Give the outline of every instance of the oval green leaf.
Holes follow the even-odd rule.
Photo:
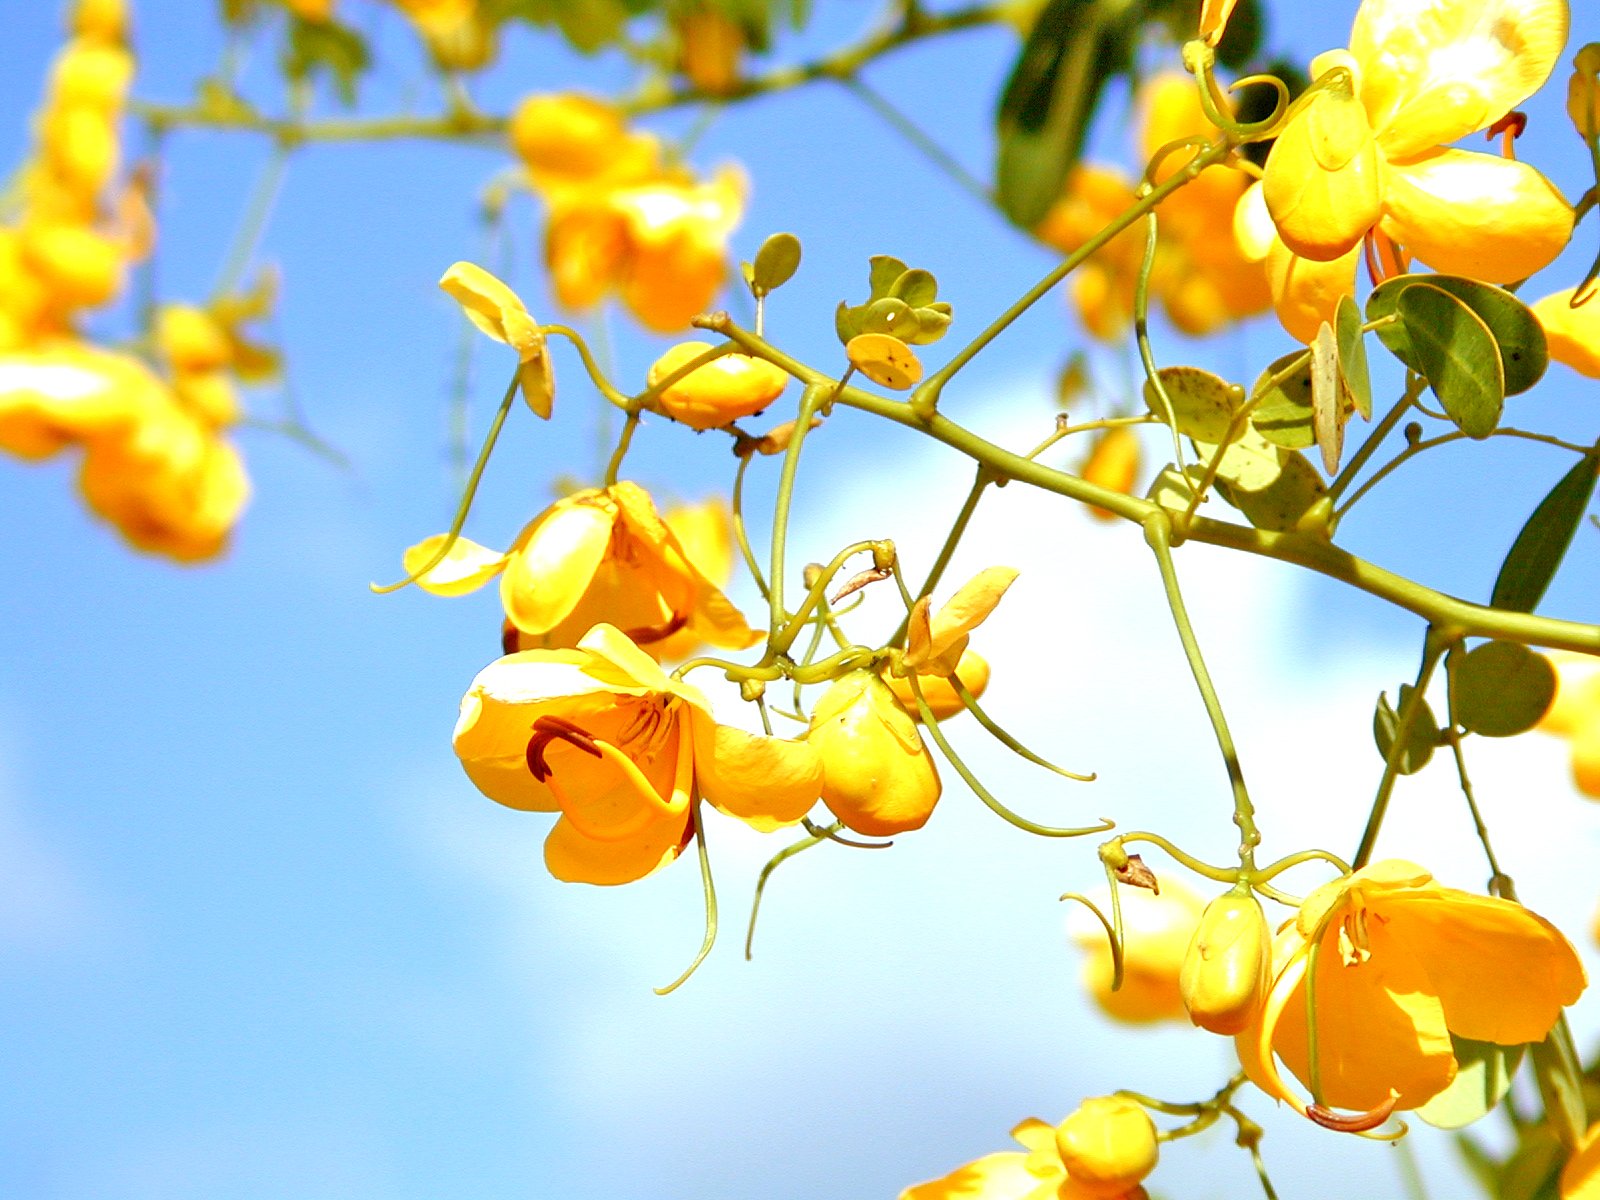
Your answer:
[[[1420,701],[1421,707],[1414,720],[1407,741],[1401,749],[1397,767],[1398,773],[1406,775],[1414,773],[1426,765],[1438,743],[1438,725],[1425,699]],[[1381,693],[1374,714],[1373,731],[1379,755],[1387,762],[1399,727],[1399,718],[1395,708],[1390,706],[1386,693]],[[1405,708],[1414,689],[1410,684],[1401,684],[1399,690],[1399,707]]]
[[[1494,586],[1491,603],[1494,607],[1513,611],[1532,612],[1538,605],[1561,563],[1592,496],[1600,466],[1600,454],[1591,453],[1585,456],[1564,475],[1533,511],[1514,542],[1501,567]]]
[[[791,233],[781,232],[770,235],[763,243],[756,254],[749,280],[752,291],[759,295],[763,295],[783,285],[795,274],[801,261],[802,249],[799,239]]]
[[[1269,365],[1255,384],[1252,395],[1261,394],[1251,416],[1252,425],[1267,439],[1286,449],[1306,449],[1314,444],[1311,395],[1312,391],[1309,356],[1302,350],[1282,356]],[[1301,360],[1301,368],[1269,388],[1266,383],[1297,360]]]
[[[903,300],[914,309],[933,303],[937,297],[937,282],[935,276],[929,271],[918,268],[905,270],[891,285],[889,295]]]
[[[1486,323],[1464,302],[1451,293],[1430,284],[1415,283],[1401,291],[1395,308],[1406,326],[1407,335],[1417,364],[1452,421],[1471,438],[1486,438],[1499,422],[1505,395],[1504,375],[1499,349]]]
[[[1173,414],[1180,432],[1200,442],[1219,444],[1228,437],[1233,416],[1242,403],[1242,390],[1211,373],[1191,366],[1175,366],[1161,369],[1157,374],[1173,406]],[[1164,421],[1166,417],[1160,397],[1148,379],[1144,387],[1144,398],[1149,411]]]
[[[1250,491],[1219,478],[1217,483],[1218,491],[1228,503],[1241,512],[1255,528],[1276,532],[1285,532],[1296,528],[1301,518],[1327,492],[1322,478],[1311,464],[1299,453],[1282,451],[1279,474],[1265,489]]]
[[[1548,350],[1542,325],[1524,303],[1503,288],[1456,276],[1408,274],[1388,279],[1371,293],[1365,310],[1368,322],[1396,313],[1399,294],[1420,281],[1456,296],[1484,321],[1496,341],[1502,360],[1506,395],[1516,395],[1529,389],[1542,377],[1548,364]],[[1380,326],[1376,331],[1383,344],[1411,369],[1421,371],[1403,320]]]
[[[1458,1070],[1455,1080],[1445,1089],[1416,1110],[1416,1116],[1437,1128],[1453,1130],[1463,1128],[1479,1119],[1495,1108],[1506,1093],[1525,1052],[1525,1046],[1521,1044],[1506,1046],[1460,1038],[1452,1034],[1451,1039]]]
[[[1353,299],[1348,295],[1341,295],[1337,305],[1335,327],[1340,374],[1346,397],[1363,419],[1370,420],[1372,413],[1372,396],[1369,370],[1362,330],[1362,319]]]
[[[881,299],[891,294],[891,289],[896,280],[908,270],[905,263],[897,258],[887,255],[874,255],[869,258],[869,287],[872,299]]]
[[[1242,434],[1227,445],[1221,456],[1216,473],[1218,479],[1240,490],[1259,493],[1271,487],[1280,477],[1285,459],[1294,456],[1278,447],[1247,426]],[[1202,466],[1209,466],[1218,445],[1196,439],[1192,439]]]
[[[1556,692],[1556,674],[1547,657],[1519,643],[1491,640],[1464,654],[1452,654],[1449,664],[1452,717],[1470,732],[1490,737],[1513,736],[1531,729],[1548,711]]]

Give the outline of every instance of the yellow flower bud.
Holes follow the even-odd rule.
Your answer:
[[[700,8],[682,17],[678,24],[682,70],[695,86],[712,95],[725,95],[740,82],[740,56],[744,47],[744,34],[739,24],[724,13],[711,8]]]
[[[1179,976],[1180,992],[1191,1020],[1198,1026],[1218,1034],[1234,1035],[1253,1021],[1267,988],[1270,965],[1270,934],[1258,899],[1250,892],[1229,891],[1213,900],[1206,908],[1186,954]]]
[[[1574,73],[1568,81],[1567,112],[1580,136],[1589,141],[1600,134],[1600,43],[1589,43],[1578,52],[1573,61]]]
[[[1133,1189],[1155,1168],[1159,1153],[1155,1126],[1142,1106],[1122,1096],[1091,1097],[1057,1126],[1055,1134],[1056,1147],[1070,1181],[1091,1197],[1120,1198]]]
[[[1085,480],[1108,489],[1128,494],[1132,492],[1140,467],[1140,443],[1137,435],[1130,427],[1114,426],[1104,431],[1096,440],[1080,474]],[[1116,520],[1115,513],[1098,506],[1090,506],[1088,510],[1091,515],[1102,520]]]
[[[729,354],[696,369],[658,393],[661,407],[671,417],[698,430],[723,427],[735,420],[760,413],[782,393],[790,380],[786,372],[768,361],[741,354]],[[651,367],[647,376],[650,387],[714,347],[707,343],[690,340],[669,348]]]
[[[941,721],[965,712],[965,706],[946,676],[920,675],[918,681],[924,698],[935,717]],[[981,696],[990,678],[990,666],[983,657],[969,649],[962,652],[955,673],[965,688],[975,699]],[[890,674],[887,679],[893,693],[914,720],[921,720],[909,682],[904,678]]]
[[[934,764],[908,712],[877,673],[864,669],[850,672],[833,683],[814,707],[806,741],[816,749],[825,767],[822,798],[832,812],[852,830],[869,835],[882,836],[919,828],[925,823],[940,796],[941,786]]]

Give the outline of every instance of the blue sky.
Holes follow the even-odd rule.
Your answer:
[[[884,1196],[995,1148],[1023,1115],[1056,1120],[1087,1095],[1126,1085],[1175,1098],[1207,1095],[1229,1071],[1227,1045],[1181,1030],[1133,1039],[1090,1016],[1055,896],[1097,882],[1091,846],[1038,843],[997,822],[953,781],[930,827],[877,855],[827,847],[787,865],[771,887],[752,965],[737,952],[749,886],[779,844],[724,823],[711,830],[726,933],[703,973],[667,999],[649,991],[677,974],[700,940],[699,884],[691,861],[624,889],[558,885],[539,859],[546,819],[498,808],[466,783],[448,746],[457,699],[499,642],[495,597],[371,596],[367,582],[395,577],[402,548],[445,525],[455,501],[445,427],[459,321],[434,282],[450,261],[483,256],[474,196],[510,160],[497,149],[405,145],[309,150],[295,161],[262,252],[285,271],[281,326],[296,390],[314,428],[351,459],[345,472],[266,432],[241,434],[257,496],[224,563],[190,570],[134,555],[82,510],[68,465],[0,462],[0,559],[12,565],[0,635],[0,1095],[0,1195],[43,1200],[510,1197]],[[1062,794],[961,730],[977,766],[1031,812],[1112,817],[1227,855],[1227,790],[1138,538],[1008,490],[986,503],[961,573],[1001,560],[1024,570],[984,648],[999,671],[989,705],[1016,733],[1103,780]],[[802,273],[773,300],[768,330],[805,359],[836,358],[832,306],[865,294],[866,256],[886,252],[936,271],[962,337],[1046,271],[1052,260],[942,178],[843,91],[815,88],[742,106],[715,121],[693,156],[702,167],[736,157],[754,182],[734,253],[748,258],[768,231],[792,229],[807,247]],[[1414,671],[1417,622],[1270,565],[1194,547],[1179,562],[1261,806],[1270,849],[1352,845],[1379,769],[1368,735],[1372,697]],[[1496,444],[1457,446],[1401,473],[1341,530],[1353,550],[1480,599],[1526,511],[1568,465],[1548,451]],[[894,536],[913,564],[926,563],[970,476],[951,454],[839,414],[802,479],[797,562],[865,536]],[[1488,814],[1529,902],[1579,930],[1592,912],[1597,811],[1568,790],[1561,746],[1536,736],[1482,747],[1474,761]],[[176,134],[166,175],[159,282],[164,297],[204,298],[265,149],[252,140]],[[868,76],[982,174],[990,157],[989,114],[1015,41],[996,30],[900,54]],[[595,408],[574,359],[558,350],[558,419],[545,426],[516,413],[469,531],[500,544],[548,502],[554,474],[593,474]],[[963,377],[951,410],[1009,443],[1032,443],[1052,422],[1051,377],[1079,336],[1053,296]],[[1424,857],[1449,882],[1478,887],[1483,873],[1443,771],[1405,784],[1384,851]],[[146,4],[139,14],[140,96],[178,99],[216,55],[209,5]],[[1314,1164],[1345,1155],[1346,1187],[1393,1188],[1393,1151],[1272,1121],[1267,1151],[1285,1197],[1328,1195]],[[661,493],[693,498],[728,487],[726,444],[657,422],[642,431],[627,472]],[[8,4],[0,150],[17,160],[59,22],[48,6]],[[519,34],[482,94],[497,109],[529,90],[615,86],[615,61],[580,61]],[[1156,1184],[1184,1198],[1250,1194],[1245,1160],[1219,1134],[1173,1149]],[[1248,380],[1288,342],[1264,320],[1202,347],[1159,329],[1158,353]],[[1586,164],[1553,93],[1540,98],[1523,154],[1577,196]],[[1594,385],[1557,366],[1517,420],[1588,440]],[[395,18],[381,25],[374,107],[430,103],[431,85]],[[1594,530],[1586,527],[1545,611],[1595,620]],[[1343,42],[1346,6],[1298,6],[1277,37],[1295,59]],[[510,276],[537,311],[548,312],[531,206],[516,203]],[[858,30],[868,6],[833,2],[786,52],[801,54]],[[637,381],[664,344],[611,317],[619,379]],[[509,368],[484,345],[476,361],[475,438]],[[1596,240],[1589,222],[1547,290],[1580,276]],[[1113,120],[1094,152],[1126,161],[1125,133]],[[1571,43],[1600,39],[1600,17],[1584,6]],[[1431,1172],[1450,1169],[1438,1140],[1424,1144]],[[1118,357],[1097,355],[1107,383],[1121,378]],[[884,596],[862,614],[892,627]],[[1577,1010],[1592,1040],[1598,1009]]]

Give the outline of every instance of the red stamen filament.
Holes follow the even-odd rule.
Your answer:
[[[533,726],[533,734],[528,743],[525,754],[528,766],[535,779],[543,783],[553,772],[544,757],[545,749],[551,741],[558,740],[564,741],[597,758],[603,757],[602,753],[591,736],[579,726],[563,718],[551,715],[538,717]]]

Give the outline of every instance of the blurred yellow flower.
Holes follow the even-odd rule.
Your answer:
[[[1600,1200],[1600,1120],[1588,1128],[1565,1165],[1559,1178],[1559,1200]]]
[[[1141,463],[1141,443],[1135,430],[1127,426],[1111,426],[1097,435],[1080,472],[1085,481],[1125,494],[1131,494],[1136,484]],[[1114,513],[1097,505],[1089,505],[1086,509],[1091,516],[1103,521],[1113,521],[1117,519]]]
[[[873,836],[885,836],[922,827],[941,795],[941,785],[932,758],[907,710],[877,673],[863,669],[849,672],[831,684],[814,706],[806,740],[819,752],[825,775],[821,796],[829,808],[851,830]]]
[[[715,588],[726,588],[733,574],[734,550],[732,516],[727,502],[719,497],[710,497],[698,503],[673,505],[662,514],[662,519],[678,541],[684,556]],[[651,644],[648,651],[661,662],[687,659],[696,653],[704,643],[699,634],[688,627]]]
[[[458,595],[475,590],[499,575],[502,607],[517,632],[506,640],[509,649],[574,647],[593,624],[605,623],[619,627],[631,640],[652,652],[680,630],[715,646],[737,649],[752,645],[760,636],[687,553],[644,489],[625,480],[605,489],[584,489],[561,499],[524,528],[509,550],[501,554],[459,537],[444,560],[418,579],[418,586],[439,595]],[[407,550],[403,559],[408,573],[422,567],[437,551],[445,535],[433,536]]]
[[[1535,728],[1569,739],[1573,783],[1579,792],[1591,798],[1600,799],[1600,660],[1592,656],[1549,654],[1556,668],[1557,690],[1551,707]]]
[[[163,383],[137,359],[75,342],[46,343],[39,349],[0,355],[0,449],[30,461],[48,458],[70,445],[127,432],[169,403]]]
[[[1160,894],[1139,888],[1123,887],[1120,898],[1124,931],[1123,978],[1120,989],[1112,991],[1114,972],[1111,950],[1103,927],[1090,914],[1073,911],[1069,924],[1074,940],[1088,952],[1083,971],[1084,987],[1097,1006],[1112,1019],[1133,1024],[1187,1020],[1186,1009],[1178,980],[1204,908],[1202,899],[1178,881],[1164,881]],[[1103,910],[1109,907],[1109,894],[1097,894],[1093,897]]]
[[[1536,301],[1531,307],[1544,328],[1550,357],[1591,378],[1600,378],[1600,294],[1592,294],[1586,302],[1576,307],[1570,304],[1577,290],[1570,288]]]
[[[1496,122],[1545,83],[1565,42],[1569,18],[1567,0],[1438,0],[1425,6],[1406,0],[1365,0],[1356,14],[1348,50],[1331,51],[1313,60],[1314,87],[1297,102],[1268,159],[1260,199],[1272,221],[1271,233],[1259,225],[1260,208],[1246,208],[1242,222],[1256,226],[1249,239],[1265,259],[1277,314],[1292,336],[1309,342],[1322,321],[1332,319],[1338,296],[1351,294],[1362,240],[1375,231],[1437,270],[1502,284],[1521,279],[1551,262],[1570,237],[1574,212],[1557,190],[1535,168],[1512,159],[1445,147]]]
[[[823,773],[814,750],[805,743],[755,735],[714,723],[708,703],[697,689],[672,678],[617,629],[603,623],[590,630],[573,650],[528,650],[498,659],[477,676],[463,700],[453,743],[469,777],[485,795],[512,808],[561,813],[545,844],[546,866],[560,880],[616,885],[641,878],[676,858],[693,836],[692,801],[697,797],[762,831],[797,822],[817,799]]]
[[[1235,1039],[1241,1063],[1254,1084],[1315,1120],[1333,1107],[1367,1115],[1375,1126],[1392,1111],[1417,1108],[1450,1084],[1458,1070],[1450,1035],[1505,1045],[1540,1041],[1585,987],[1585,973],[1570,943],[1553,925],[1513,902],[1439,886],[1425,869],[1402,860],[1386,860],[1314,890],[1275,941],[1275,978],[1256,1020]],[[1307,987],[1314,977],[1317,1062],[1314,1074],[1308,1051]],[[1311,1106],[1284,1083],[1275,1056],[1314,1094]]]

